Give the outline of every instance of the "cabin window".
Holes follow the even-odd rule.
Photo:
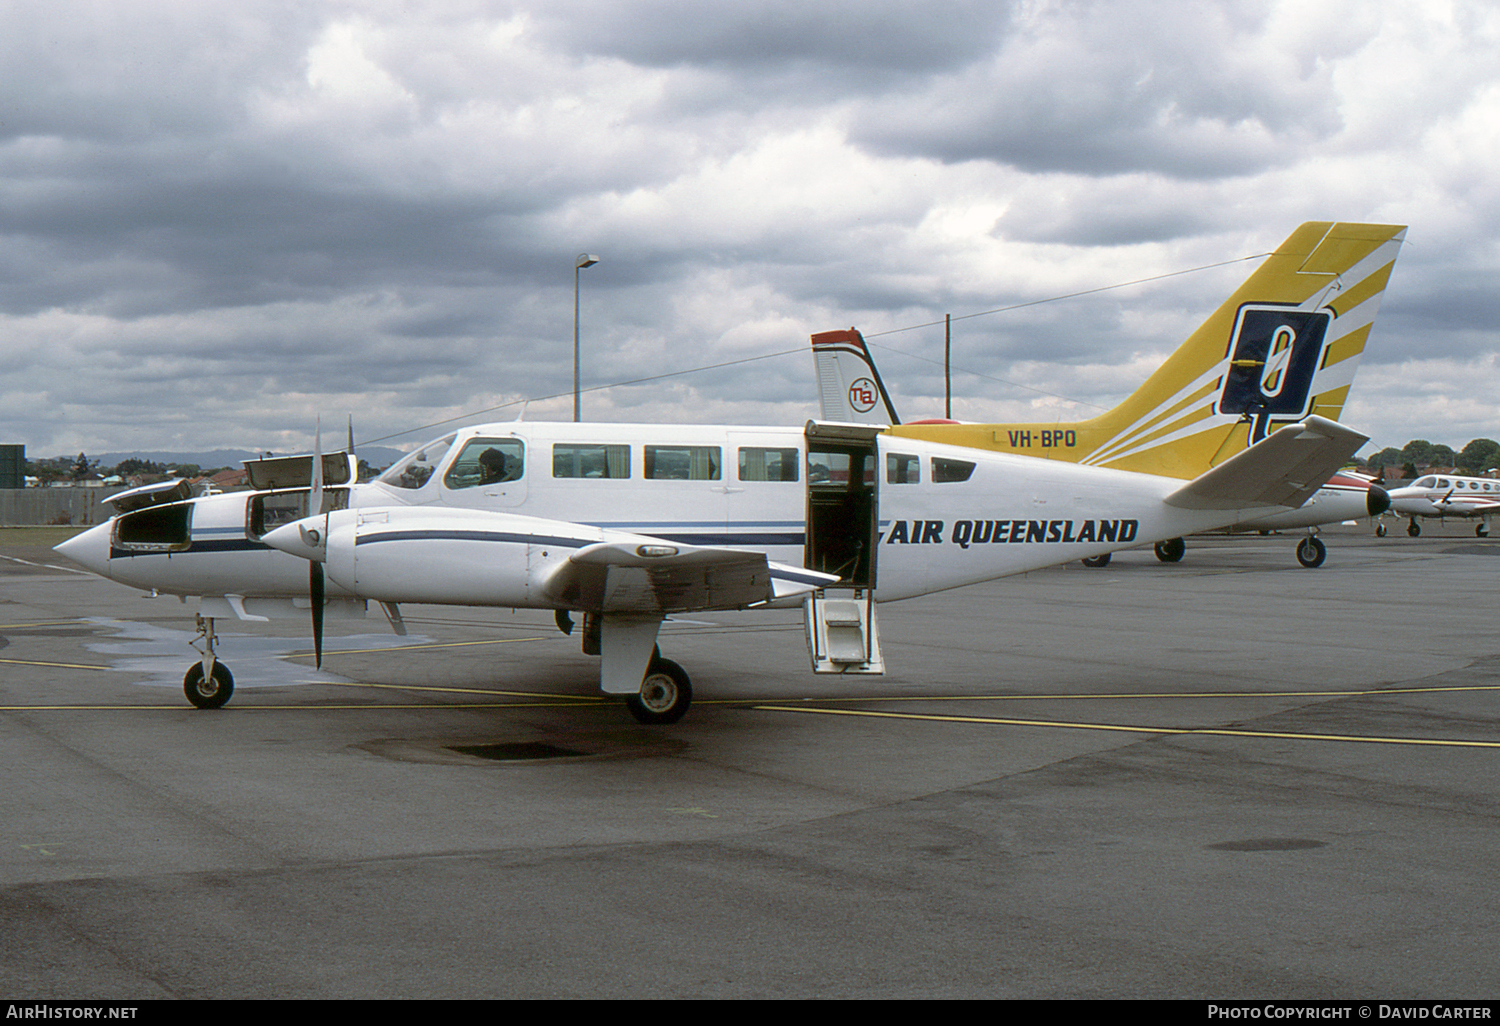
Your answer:
[[[934,457],[932,461],[932,479],[934,483],[951,483],[967,481],[974,471],[976,464],[971,462],[939,457]]]
[[[893,453],[887,453],[886,470],[887,483],[894,484],[913,484],[920,483],[920,457],[913,455]]]
[[[718,446],[674,446],[646,445],[643,454],[643,470],[645,478],[651,480],[719,480],[721,475],[722,453]]]
[[[625,479],[630,476],[630,447],[626,445],[586,444],[554,444],[553,449],[553,478]]]
[[[430,480],[435,470],[454,443],[456,435],[449,435],[413,453],[395,464],[379,476],[378,481],[391,487],[406,489],[420,489]]]
[[[744,481],[762,481],[795,482],[799,480],[799,450],[795,448],[775,448],[741,447],[738,451],[739,480]]]
[[[515,481],[521,479],[524,468],[524,442],[514,438],[476,438],[467,442],[444,476],[444,484],[452,490]]]

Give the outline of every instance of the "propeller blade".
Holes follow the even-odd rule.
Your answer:
[[[315,561],[309,561],[309,594],[311,603],[312,621],[316,668],[321,669],[322,646],[323,642],[325,587],[324,574],[322,565]]]

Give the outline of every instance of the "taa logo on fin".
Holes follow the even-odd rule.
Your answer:
[[[1219,413],[1238,414],[1253,420],[1251,442],[1265,438],[1273,417],[1290,423],[1304,417],[1309,411],[1313,379],[1319,367],[1332,311],[1325,310],[1312,311],[1291,307],[1247,304],[1239,309],[1230,348],[1230,363],[1218,405]]]

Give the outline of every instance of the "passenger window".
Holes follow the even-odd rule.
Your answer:
[[[799,450],[795,448],[773,448],[741,447],[738,451],[738,472],[740,481],[778,481],[795,482],[799,480]]]
[[[932,461],[932,479],[934,483],[950,483],[967,481],[973,473],[976,465],[970,462],[938,457],[934,457]]]
[[[913,484],[920,483],[920,456],[894,453],[887,453],[887,483],[894,484]]]
[[[630,477],[630,447],[626,445],[582,444],[554,444],[553,449],[553,478],[602,478],[621,479]]]
[[[469,441],[444,476],[444,484],[452,490],[520,480],[524,469],[524,443],[518,439],[475,438]]]
[[[721,449],[716,446],[656,446],[648,445],[643,448],[644,477],[649,480],[719,480],[721,475]]]

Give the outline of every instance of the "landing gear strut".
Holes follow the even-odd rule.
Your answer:
[[[1409,522],[1407,529],[1407,532],[1410,537],[1418,537],[1421,532],[1421,528],[1413,517]]]
[[[689,677],[680,665],[657,654],[653,658],[643,680],[640,693],[626,697],[626,703],[633,716],[642,724],[669,724],[677,722],[687,711],[692,699],[692,691]]]
[[[215,659],[214,648],[216,637],[213,618],[197,617],[198,636],[204,641],[203,659],[190,665],[184,676],[184,692],[189,701],[198,709],[217,709],[228,702],[233,693],[233,677],[227,667]]]

